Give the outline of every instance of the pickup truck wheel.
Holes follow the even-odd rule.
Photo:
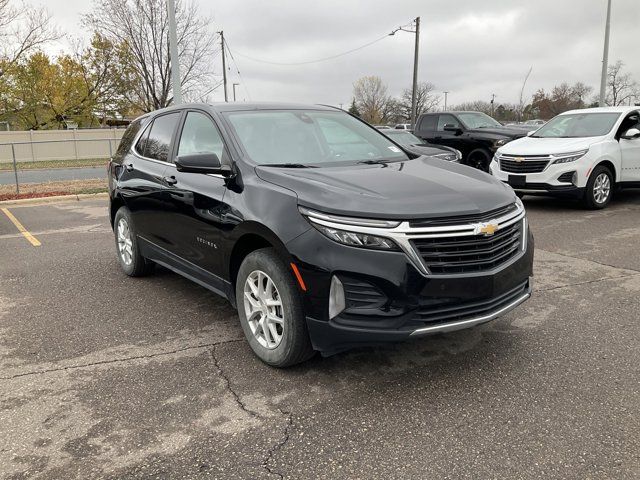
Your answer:
[[[587,183],[583,199],[585,207],[589,209],[601,209],[606,207],[610,202],[613,191],[613,176],[609,168],[601,165],[595,168],[592,172]]]
[[[467,157],[466,164],[473,167],[485,172],[488,172],[491,158],[490,154],[484,150],[479,149],[473,151],[469,153]]]
[[[293,274],[272,248],[267,248],[253,251],[243,260],[238,273],[236,284],[236,297],[240,322],[246,338],[254,353],[264,362],[275,367],[287,367],[308,359],[314,354],[307,329],[306,320],[298,287]]]
[[[154,264],[141,255],[138,243],[135,226],[129,210],[123,206],[116,213],[114,220],[114,230],[116,247],[120,265],[123,271],[128,275],[134,277],[147,275],[152,271]]]

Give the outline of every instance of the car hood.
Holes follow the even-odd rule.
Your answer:
[[[494,128],[480,128],[467,130],[467,133],[472,132],[475,134],[484,135],[493,137],[495,136],[499,137],[516,138],[526,135],[526,132],[522,129],[503,127],[496,127]]]
[[[587,149],[593,144],[602,141],[603,137],[562,138],[539,138],[525,137],[513,141],[500,148],[497,152],[509,155],[549,155],[569,153]]]
[[[357,165],[299,169],[256,166],[257,175],[264,180],[291,190],[297,195],[300,205],[329,213],[360,217],[392,219],[411,219],[463,215],[486,212],[516,202],[513,191],[491,176],[471,167],[424,156],[412,160],[381,165]]]

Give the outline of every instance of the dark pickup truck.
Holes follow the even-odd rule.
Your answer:
[[[491,160],[496,150],[501,146],[512,140],[525,136],[527,131],[503,126],[493,118],[481,112],[461,112],[449,112],[427,113],[420,115],[414,131],[415,135],[429,143],[447,146],[459,150],[462,154],[461,162],[484,171],[488,171]]]

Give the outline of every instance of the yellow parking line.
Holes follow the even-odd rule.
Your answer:
[[[25,238],[35,247],[41,246],[41,242],[32,235],[18,220],[8,209],[3,207],[1,209],[6,215],[9,219],[16,227]]]

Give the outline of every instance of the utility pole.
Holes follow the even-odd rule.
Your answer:
[[[173,104],[181,104],[182,102],[180,69],[178,53],[175,12],[175,0],[167,0],[169,27],[170,58],[172,75],[173,99]]]
[[[412,96],[411,117],[410,121],[412,130],[414,128],[417,114],[417,90],[418,68],[419,47],[420,17],[416,17],[413,22],[415,23],[415,30],[408,29],[404,26],[399,27],[388,34],[392,37],[396,32],[401,31],[407,32],[415,34],[414,59],[412,90]]]
[[[233,101],[236,102],[236,86],[240,85],[238,84],[240,83],[234,83],[232,84],[233,90]]]
[[[449,91],[444,91],[444,111],[448,110],[447,109],[447,98]]]
[[[491,97],[491,116],[494,117],[494,106],[495,94],[492,94]]]
[[[611,0],[608,0],[607,13],[606,19],[605,34],[604,47],[602,65],[601,83],[600,88],[599,106],[605,106],[606,88],[606,84],[608,69],[609,38],[610,34]]]
[[[224,94],[224,101],[228,103],[227,83],[226,66],[225,51],[225,47],[224,36],[223,31],[219,31],[221,43],[222,59],[223,76]]]

